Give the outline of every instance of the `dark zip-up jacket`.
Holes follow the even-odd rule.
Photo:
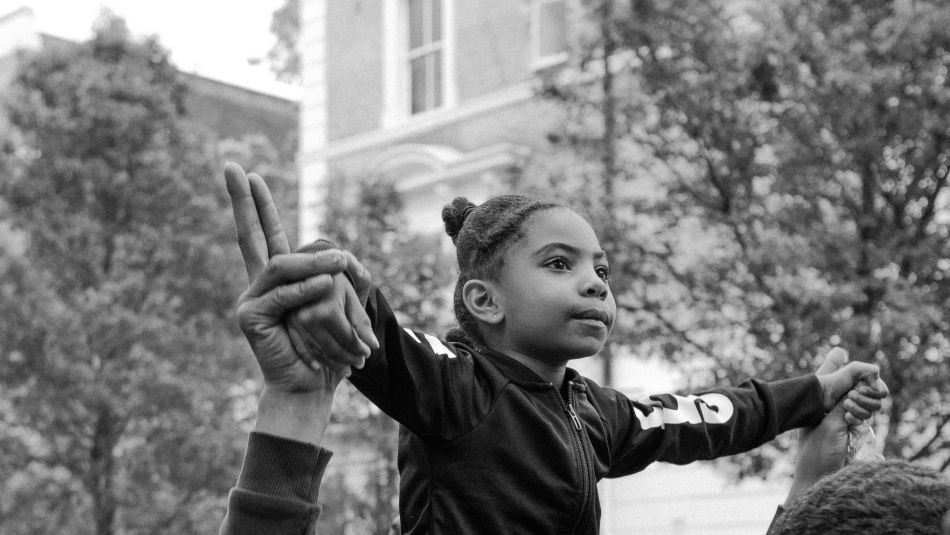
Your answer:
[[[813,375],[769,383],[751,379],[736,387],[716,388],[691,396],[657,395],[635,401],[568,370],[563,386],[553,385],[508,356],[486,349],[442,341],[427,334],[401,328],[388,304],[378,290],[370,296],[367,309],[381,346],[350,379],[378,407],[399,422],[400,516],[404,534],[598,534],[600,510],[596,484],[601,478],[634,474],[656,460],[680,464],[748,451],[792,428],[817,425],[824,415],[819,382]]]

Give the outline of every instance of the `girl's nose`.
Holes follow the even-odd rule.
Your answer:
[[[597,297],[601,299],[605,299],[609,291],[609,289],[606,281],[601,278],[595,271],[591,271],[590,275],[588,276],[583,289],[584,296],[593,297]]]

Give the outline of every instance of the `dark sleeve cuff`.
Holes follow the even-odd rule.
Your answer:
[[[820,424],[825,414],[823,399],[820,383],[814,374],[801,377],[776,381],[768,383],[772,393],[778,415],[779,433],[802,427],[810,427]]]
[[[332,452],[314,445],[258,432],[251,432],[243,464],[236,488],[262,494],[316,504],[321,481]]]
[[[313,242],[301,246],[296,249],[294,253],[301,253],[314,254],[328,250],[341,248],[335,243],[325,239],[318,239]]]

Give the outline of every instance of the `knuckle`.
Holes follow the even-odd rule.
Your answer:
[[[294,317],[302,324],[309,324],[314,323],[317,318],[313,306],[307,306],[299,309],[294,313]]]
[[[293,295],[293,291],[292,287],[282,286],[275,289],[274,294],[274,299],[278,305],[282,306],[286,306],[287,302],[291,299]]]
[[[331,307],[326,302],[322,301],[317,303],[314,303],[303,308],[300,311],[301,320],[308,324],[322,323],[328,317],[331,311]]]
[[[308,283],[314,292],[323,292],[333,285],[334,280],[332,275],[328,274],[320,274],[308,279]]]
[[[237,317],[239,325],[243,329],[247,326],[253,322],[252,313],[252,305],[248,302],[244,302],[239,304],[237,311]]]
[[[331,317],[337,309],[334,302],[330,300],[321,300],[320,302],[316,303],[312,306],[312,313],[315,320],[323,321]]]

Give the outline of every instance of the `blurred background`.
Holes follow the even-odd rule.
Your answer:
[[[926,0],[861,1],[619,0],[271,0],[251,3],[1,0],[0,22],[0,534],[84,534],[215,533],[237,475],[261,383],[234,317],[235,301],[246,284],[221,173],[226,159],[266,176],[293,244],[327,236],[357,253],[407,325],[441,335],[451,326],[454,249],[440,228],[440,207],[459,194],[478,202],[494,194],[535,189],[552,192],[591,216],[612,261],[611,284],[621,313],[610,342],[600,355],[575,363],[579,371],[632,397],[809,373],[834,344],[880,367],[892,397],[874,423],[882,452],[947,470],[950,463],[948,380],[950,263],[947,179],[950,172],[950,5]],[[655,465],[643,473],[601,484],[604,534],[762,534],[788,488],[794,436],[786,435],[747,455],[683,467]],[[396,425],[346,384],[340,391],[328,439],[335,454],[323,485],[320,533],[385,534],[397,511]]]

